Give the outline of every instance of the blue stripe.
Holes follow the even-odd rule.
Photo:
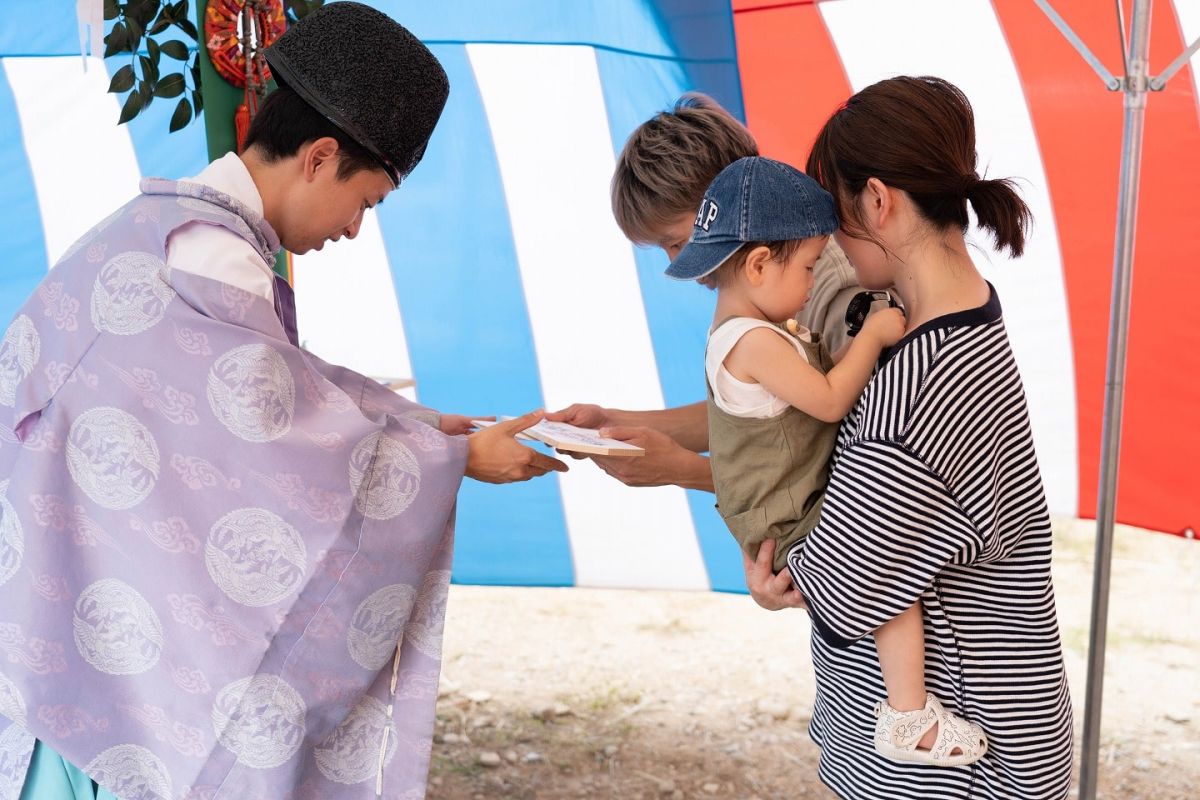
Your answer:
[[[729,0],[573,0],[569,3],[533,4],[526,0],[490,0],[486,2],[413,3],[408,0],[371,0],[367,3],[389,14],[424,40],[433,43],[587,44],[600,49],[683,61],[699,70],[690,76],[740,117],[741,101],[736,83],[728,83],[730,73],[736,82],[736,57]],[[80,46],[75,3],[68,0],[41,0],[37,2],[8,1],[3,7],[4,23],[0,28],[0,56],[55,56],[79,54]],[[169,38],[187,39],[178,29],[172,28],[168,35],[155,37],[161,42]],[[114,21],[107,21],[104,28],[110,29]]]
[[[675,59],[735,63],[737,55],[730,39],[712,35],[706,28],[713,20],[731,16],[727,0],[573,0],[569,3],[531,3],[527,0],[490,0],[486,2],[415,3],[406,0],[376,0],[370,4],[387,13],[425,41],[435,43],[587,44],[602,49]]]
[[[81,43],[75,2],[61,0],[2,0],[0,11],[3,15],[3,23],[0,27],[0,56],[81,56]],[[174,26],[152,37],[160,44],[173,39],[183,42],[193,52],[198,45],[179,28]],[[104,33],[110,32],[117,20],[104,20]],[[194,22],[195,3],[206,0],[193,0],[188,17]],[[143,44],[140,53],[147,54]],[[113,56],[119,60],[129,56]],[[171,62],[170,58],[164,58],[164,62]],[[103,53],[93,53],[97,58]]]
[[[0,270],[0,330],[7,328],[8,322],[46,273],[48,264],[44,233],[31,170],[25,150],[17,107],[6,73],[0,70],[0,210],[0,241],[4,248],[4,266]]]
[[[483,105],[464,47],[438,45],[433,49],[448,73],[452,89],[447,107],[420,166],[377,211],[392,270],[421,403],[447,412],[468,414],[521,413],[542,406],[543,400],[533,339],[499,170]],[[457,583],[573,586],[574,573],[557,477],[545,477],[523,484],[494,487],[467,480],[460,495],[454,574]]]
[[[75,3],[68,0],[41,0],[37,3],[23,0],[5,0],[2,5],[3,24],[0,24],[0,56],[57,55],[80,54],[80,46]]]
[[[737,60],[736,42],[731,0],[653,0],[664,33],[671,44],[672,51],[679,60],[689,88],[698,89],[712,96],[735,117],[744,121],[744,109]]]
[[[672,281],[663,274],[668,262],[664,253],[656,248],[635,248],[638,276],[665,402],[669,408],[705,399],[703,357],[706,332],[711,324],[716,295],[697,284]],[[681,65],[597,51],[597,58],[615,152],[619,153],[629,135],[639,125],[658,111],[670,108],[679,95],[694,88],[706,92],[710,87],[689,82]],[[724,591],[746,591],[739,549],[714,507],[714,497],[711,493],[688,490],[688,503],[712,589]]]

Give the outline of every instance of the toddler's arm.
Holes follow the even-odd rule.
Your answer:
[[[751,330],[739,340],[726,358],[725,367],[735,378],[745,381],[756,381],[773,394],[813,417],[829,422],[839,422],[848,412],[867,384],[882,350],[895,343],[903,336],[905,325],[904,315],[898,309],[890,308],[872,314],[846,350],[840,362],[825,375],[813,367],[798,353],[793,345],[774,332],[763,328]]]

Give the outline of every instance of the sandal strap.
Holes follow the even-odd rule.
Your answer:
[[[893,746],[910,751],[914,750],[921,739],[939,720],[940,703],[937,707],[931,707],[931,701],[936,704],[937,700],[931,694],[926,697],[926,703],[923,708],[906,712],[898,711],[885,702],[879,704],[881,708],[881,715],[887,715],[891,717],[886,723],[888,737]]]
[[[979,753],[984,736],[980,727],[963,719],[957,715],[946,711],[937,699],[932,698],[938,712],[938,733],[930,753],[931,758],[936,762],[949,757],[956,748],[965,756],[973,756]]]

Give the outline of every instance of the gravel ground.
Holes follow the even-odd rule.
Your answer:
[[[746,596],[703,593],[454,586],[451,591],[444,652],[443,678],[428,797],[432,800],[595,797],[634,800],[700,798],[834,798],[816,777],[817,752],[805,733],[813,694],[807,615],[802,612],[765,613]],[[1192,800],[1200,794],[1200,613],[1200,542],[1119,528],[1114,561],[1099,795],[1124,800]],[[1056,524],[1055,578],[1059,613],[1079,731],[1082,724],[1092,574],[1093,524],[1060,519]]]

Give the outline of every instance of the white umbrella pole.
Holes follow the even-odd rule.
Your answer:
[[[1149,80],[1147,60],[1150,22],[1150,0],[1134,0],[1127,71],[1124,81],[1124,122],[1110,319],[1097,516],[1097,527],[1083,736],[1081,749],[1080,800],[1094,800],[1096,795],[1108,610],[1125,381],[1128,328],[1145,106]]]

